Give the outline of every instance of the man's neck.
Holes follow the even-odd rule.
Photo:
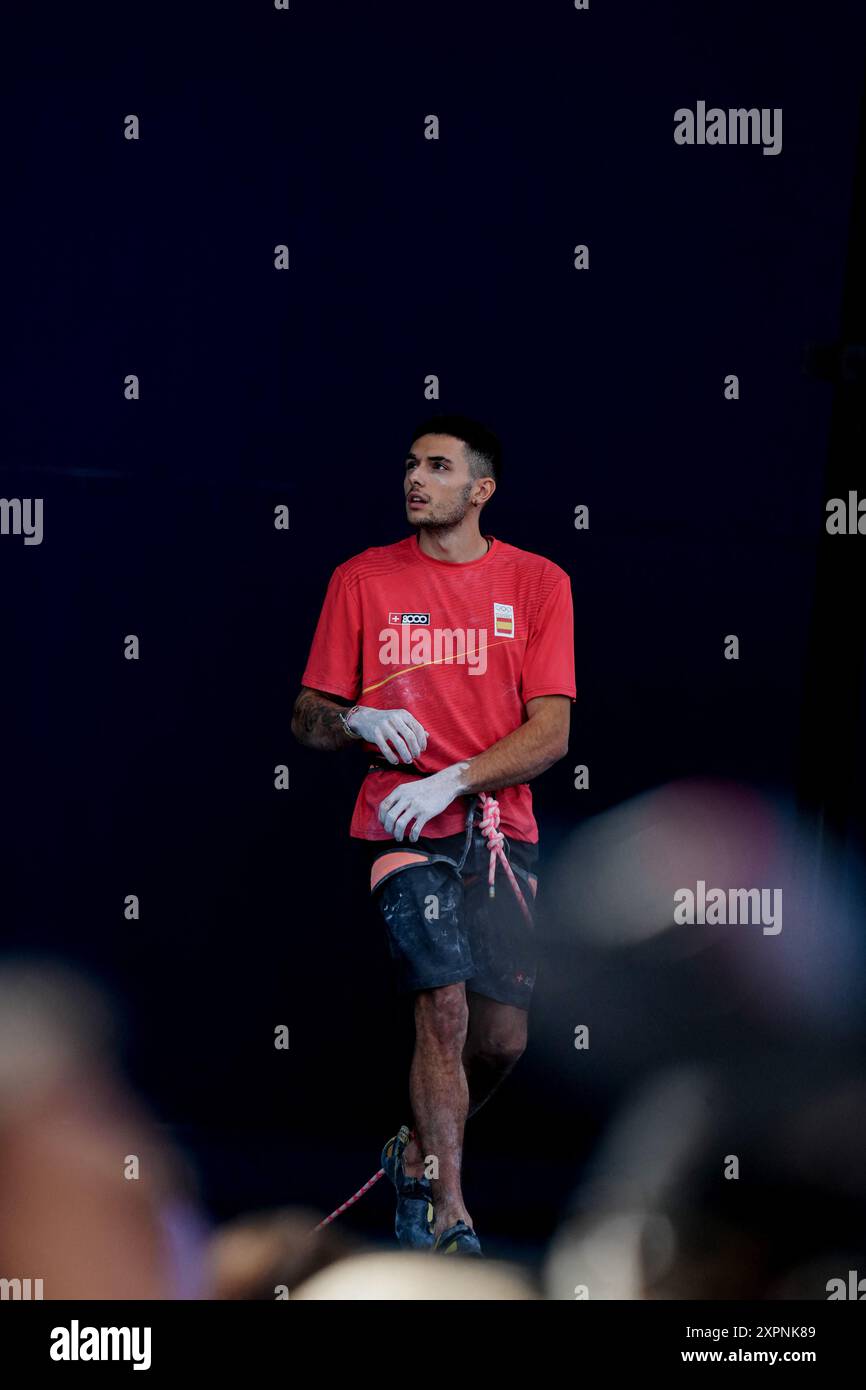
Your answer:
[[[490,541],[476,528],[473,533],[463,534],[456,531],[436,531],[429,528],[419,528],[418,544],[425,554],[437,560],[455,564],[467,563],[483,557],[490,548]]]

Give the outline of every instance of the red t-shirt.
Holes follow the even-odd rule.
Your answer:
[[[396,544],[368,549],[339,565],[332,574],[301,684],[378,709],[406,708],[427,730],[427,748],[412,765],[429,774],[481,753],[526,721],[525,701],[553,693],[576,698],[572,596],[569,575],[548,559],[493,538],[487,554],[467,563],[451,563],[427,556],[415,533]],[[389,770],[368,772],[359,792],[350,825],[350,836],[368,840],[390,839],[378,816],[379,803],[407,776],[402,763]],[[537,842],[539,836],[528,783],[499,790],[500,830],[510,838]],[[422,836],[441,837],[462,832],[472,797],[463,796],[423,827]],[[381,758],[377,745],[364,742],[363,747]]]

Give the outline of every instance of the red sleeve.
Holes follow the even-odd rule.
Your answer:
[[[521,698],[523,702],[536,697],[551,694],[568,695],[573,701],[576,697],[574,658],[574,626],[571,587],[568,575],[564,573],[542,605],[529,636],[521,676]]]
[[[313,639],[308,660],[302,678],[302,685],[356,701],[361,688],[362,628],[360,611],[356,596],[349,593],[339,567],[331,577]]]

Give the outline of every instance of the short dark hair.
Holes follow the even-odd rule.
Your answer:
[[[441,414],[432,416],[421,422],[412,435],[413,441],[426,434],[449,435],[462,441],[466,447],[471,477],[492,476],[496,484],[500,482],[502,466],[502,448],[499,438],[489,429],[473,418],[460,414]]]

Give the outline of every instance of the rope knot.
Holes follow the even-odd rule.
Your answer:
[[[480,823],[480,827],[492,852],[495,853],[496,849],[504,845],[505,837],[498,829],[500,822],[500,807],[495,797],[482,793],[482,801],[483,811]]]

